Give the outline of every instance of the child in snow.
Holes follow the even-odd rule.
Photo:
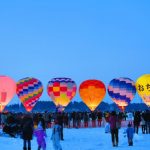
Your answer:
[[[62,126],[58,125],[58,121],[56,119],[55,121],[55,125],[53,127],[52,131],[52,135],[51,139],[52,139],[54,150],[62,150],[62,148],[60,144],[61,136],[61,127]]]
[[[130,123],[129,122],[127,130],[127,134],[128,142],[129,146],[133,146],[133,139],[134,133],[134,129]]]
[[[105,126],[105,133],[110,133],[110,124],[107,122]]]
[[[46,131],[43,129],[42,124],[40,121],[38,125],[36,129],[35,127],[34,134],[37,139],[38,146],[38,150],[40,150],[42,147],[42,150],[46,150],[46,143],[45,139],[46,135]]]

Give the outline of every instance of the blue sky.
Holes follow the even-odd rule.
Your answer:
[[[149,63],[150,47],[149,37],[150,35],[150,0],[102,0],[104,1],[96,0],[58,0],[54,1],[48,0],[6,0],[0,2],[0,57],[0,74],[11,76],[13,78],[17,81],[22,78],[29,76],[35,77],[39,79],[43,82],[45,89],[44,93],[41,99],[46,100],[50,100],[47,95],[46,90],[47,82],[54,77],[70,77],[75,80],[78,86],[83,81],[87,79],[97,79],[102,80],[105,84],[107,86],[111,79],[118,77],[128,77],[135,80],[141,75],[149,72],[150,67]],[[11,103],[18,103],[18,99],[16,96]],[[107,95],[104,101],[111,102],[111,100]],[[133,102],[140,102],[138,95]],[[79,96],[78,93],[74,100],[79,100]]]

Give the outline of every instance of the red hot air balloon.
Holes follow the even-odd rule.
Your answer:
[[[34,107],[41,96],[43,91],[43,87],[41,82],[37,79],[35,78],[27,77],[23,79],[22,79],[17,82],[17,94],[20,100],[24,106],[27,111],[30,112]]]
[[[16,92],[16,84],[14,80],[7,76],[0,76],[0,112],[2,112],[7,104],[9,103],[14,96]]]

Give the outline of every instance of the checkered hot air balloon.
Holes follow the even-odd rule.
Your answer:
[[[27,78],[22,79],[17,82],[17,88],[16,92],[20,100],[24,106],[27,111],[30,112],[34,107],[41,96],[43,91],[43,87],[41,81],[38,80],[38,79],[30,77],[25,77]]]
[[[16,84],[14,80],[7,76],[0,76],[0,112],[2,112],[7,104],[9,103],[15,94],[16,92]]]
[[[77,88],[76,84],[72,79],[68,78],[54,78],[48,82],[47,90],[48,94],[55,104],[58,109],[60,108],[63,110],[61,110],[62,112],[67,105],[68,105],[75,95],[76,93]]]
[[[79,88],[79,90],[80,96],[84,103],[89,107],[91,111],[94,111],[96,108],[102,101],[105,96],[106,92],[106,90],[105,86],[103,82],[98,80],[87,80],[83,82],[82,82]]]
[[[109,95],[112,99],[122,111],[124,111],[126,106],[128,106],[130,102],[131,102],[134,97],[136,93],[136,89],[134,81],[128,78],[117,78],[112,80],[111,80],[108,87],[108,93]]]

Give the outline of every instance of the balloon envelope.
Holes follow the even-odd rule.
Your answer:
[[[17,82],[17,89],[16,91],[19,98],[22,103],[27,111],[30,112],[34,107],[41,96],[43,91],[43,87],[41,82],[37,79],[35,78],[27,77],[23,79],[22,79]]]
[[[111,80],[111,82],[109,84],[108,89],[108,93],[109,95],[112,99],[122,111],[124,111],[126,106],[128,106],[131,101],[134,97],[136,93],[136,89],[134,81],[128,78],[118,78]]]
[[[48,94],[53,101],[57,107],[66,107],[70,102],[73,98],[75,96],[76,92],[77,89],[76,84],[72,79],[68,78],[53,78],[52,80],[48,82],[47,90]]]
[[[106,92],[106,90],[105,86],[103,82],[98,80],[87,80],[83,82],[82,82],[79,88],[79,92],[80,96],[84,103],[88,106],[91,111],[94,111],[96,108],[101,102],[105,96]]]
[[[0,112],[2,112],[7,104],[9,103],[15,94],[16,92],[16,84],[14,80],[7,76],[0,76]]]
[[[136,84],[136,88],[139,95],[145,103],[146,105],[150,107],[150,74],[147,74],[143,75],[137,79]]]

